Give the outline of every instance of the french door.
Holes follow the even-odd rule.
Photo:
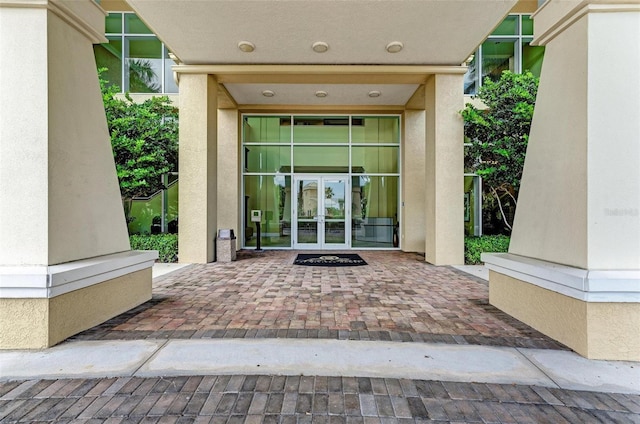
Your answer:
[[[300,175],[294,177],[294,201],[292,217],[294,216],[292,229],[293,237],[293,246],[297,249],[346,249],[350,248],[351,230],[351,202],[348,176],[334,176]]]

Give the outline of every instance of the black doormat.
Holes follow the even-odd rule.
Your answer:
[[[331,254],[323,253],[321,254],[298,254],[294,262],[295,265],[320,266],[355,266],[368,265],[358,254]]]

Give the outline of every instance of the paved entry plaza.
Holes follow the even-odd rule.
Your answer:
[[[450,267],[438,267],[427,264],[421,255],[394,251],[357,251],[369,265],[350,267],[329,267],[292,265],[298,252],[288,251],[242,251],[236,262],[192,265],[155,280],[152,301],[76,337],[81,340],[184,338],[318,338],[471,344],[519,347],[563,349],[561,345],[488,304],[488,283]]]
[[[298,251],[240,251],[236,262],[188,266],[154,279],[152,300],[103,324],[75,336],[57,346],[46,350],[0,352],[0,423],[29,422],[82,423],[580,423],[640,423],[640,364],[587,360],[488,304],[488,283],[454,268],[429,266],[420,254],[391,251],[357,251],[368,266],[322,267],[292,265]]]

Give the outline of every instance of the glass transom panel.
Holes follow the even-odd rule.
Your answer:
[[[349,143],[349,117],[342,116],[334,117],[328,117],[298,116],[294,118],[293,137],[294,143]]]

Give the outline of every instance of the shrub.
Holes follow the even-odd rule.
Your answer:
[[[476,97],[486,105],[487,109],[478,109],[469,102],[461,113],[464,120],[466,150],[465,167],[482,177],[484,196],[493,196],[499,214],[508,233],[511,233],[513,220],[523,169],[538,86],[538,78],[528,71],[519,75],[505,70],[497,82],[486,78]],[[491,213],[496,209],[490,208],[483,211]]]
[[[131,248],[135,250],[157,250],[159,254],[158,262],[168,263],[171,262],[177,262],[178,258],[178,238],[177,234],[156,234],[154,235],[134,235],[130,236],[130,240]]]
[[[465,237],[465,263],[470,265],[481,264],[481,253],[486,252],[507,252],[509,247],[510,237],[503,235],[484,235],[486,236],[474,237]]]

